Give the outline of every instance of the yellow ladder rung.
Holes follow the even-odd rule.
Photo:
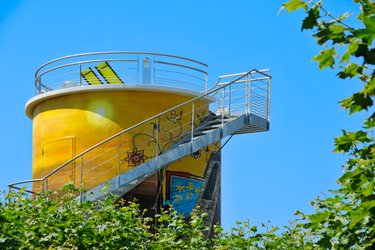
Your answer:
[[[81,75],[86,81],[89,85],[93,85],[102,84],[102,82],[95,73],[90,66],[86,69],[81,71]]]
[[[124,84],[124,83],[121,79],[116,73],[110,65],[106,61],[94,67],[97,69],[97,70],[106,81],[109,84]]]

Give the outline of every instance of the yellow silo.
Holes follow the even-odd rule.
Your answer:
[[[29,100],[26,106],[26,113],[33,121],[33,157],[32,178],[44,180],[33,183],[34,192],[60,189],[65,183],[71,183],[89,190],[123,173],[148,161],[174,145],[191,130],[192,123],[197,126],[210,115],[209,105],[214,99],[206,97],[196,101],[193,106],[186,106],[167,112],[161,116],[139,125],[125,133],[118,134],[149,118],[198,96],[208,89],[206,65],[195,60],[163,54],[130,52],[112,52],[108,53],[90,53],[70,56],[57,59],[43,65],[36,73],[36,81],[37,95]],[[153,203],[166,204],[172,203],[182,212],[188,213],[195,205],[202,185],[206,167],[211,152],[219,151],[220,146],[218,142],[181,159],[171,164],[139,185],[126,195],[127,198],[138,198],[144,207],[150,207]]]

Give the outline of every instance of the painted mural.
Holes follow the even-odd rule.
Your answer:
[[[145,163],[145,161],[163,153],[167,149],[179,142],[182,138],[182,135],[190,131],[189,127],[184,128],[182,124],[183,110],[173,110],[162,117],[158,117],[156,121],[152,121],[147,124],[139,132],[135,133],[132,137],[132,150],[127,152],[127,157],[123,160],[127,162],[129,167],[133,167]]]
[[[196,206],[204,182],[205,172],[207,167],[210,163],[209,161],[211,153],[220,151],[220,143],[218,142],[195,152],[189,156],[184,158],[184,162],[190,162],[191,166],[182,170],[181,172],[180,164],[173,164],[167,167],[165,173],[165,179],[164,183],[165,187],[164,199],[163,206],[171,206],[180,213],[188,217]],[[199,171],[194,171],[195,175],[194,175],[192,170],[197,170],[195,166],[199,166]],[[172,171],[179,169],[180,171]]]
[[[177,211],[185,216],[189,216],[192,211],[195,207],[199,197],[200,191],[203,185],[203,179],[196,176],[193,176],[186,173],[167,171],[166,178],[167,192],[168,196],[163,205],[171,205]]]
[[[214,143],[168,166],[164,172],[163,191],[163,206],[170,205],[179,212],[186,216],[190,215],[191,211],[195,208],[203,182],[206,168],[211,152],[216,152],[220,150],[220,143]],[[138,166],[153,158],[178,143],[187,134],[191,132],[191,125],[183,127],[184,110],[174,110],[154,121],[149,122],[140,132],[133,134],[131,142],[132,149],[126,152],[126,157],[123,159],[129,168]],[[195,115],[195,127],[207,119],[208,110],[203,110]],[[188,113],[189,118],[191,113]]]

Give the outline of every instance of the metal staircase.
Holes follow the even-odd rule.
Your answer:
[[[215,86],[201,95],[177,106],[167,110],[114,135],[83,152],[57,168],[43,178],[24,181],[10,184],[9,187],[18,189],[22,185],[33,183],[32,193],[44,192],[50,190],[57,190],[61,188],[67,183],[72,183],[78,188],[82,190],[79,196],[79,200],[92,200],[99,199],[104,195],[102,189],[108,186],[110,192],[120,197],[128,192],[165,166],[197,151],[228,136],[238,134],[260,132],[269,130],[270,118],[270,77],[267,70],[253,70],[244,73],[221,76]],[[207,97],[216,99],[216,103],[207,104]]]
[[[214,226],[219,224],[221,220],[221,164],[221,152],[214,152],[216,153],[211,153],[209,163],[206,169],[206,173],[204,179],[204,183],[197,204],[198,209],[203,213],[203,212],[207,213],[207,217],[204,218],[204,222],[208,229],[205,234],[209,237],[212,237],[214,233]]]

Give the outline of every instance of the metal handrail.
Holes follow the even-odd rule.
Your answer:
[[[261,71],[256,69],[252,69],[235,79],[224,85],[219,85],[220,80],[212,87],[211,87],[209,91],[187,101],[166,110],[145,120],[134,125],[120,132],[113,135],[82,152],[68,161],[58,167],[42,178],[37,179],[33,179],[21,181],[9,184],[8,186],[10,189],[14,186],[26,183],[40,182],[44,182],[46,180],[61,169],[93,150],[113,139],[132,130],[153,120],[167,114],[172,111],[201,99],[211,95],[216,94],[220,90],[235,83],[244,77],[245,77],[254,73],[258,73],[264,75],[270,79],[272,78],[270,75],[266,74],[264,70]]]
[[[206,70],[208,65],[202,62],[193,59],[167,54],[147,52],[129,51],[113,51],[109,52],[93,52],[77,54],[61,57],[50,61],[45,63],[36,70],[35,75],[35,79],[34,84],[37,90],[41,93],[42,88],[49,90],[48,84],[44,84],[41,80],[41,77],[46,74],[56,70],[72,66],[80,66],[86,64],[97,62],[105,61],[130,62],[139,62],[139,56],[142,55],[148,56],[159,57],[164,57],[181,60],[192,63],[204,67],[204,70],[194,67],[187,65],[177,63],[154,60],[154,64],[163,64],[176,67],[194,71],[205,75],[205,89],[207,92],[207,78],[208,74]],[[104,55],[112,56],[125,55],[131,55],[138,56],[138,59],[129,60],[125,59],[98,59],[86,60],[75,62],[67,63],[53,67],[48,67],[55,63],[70,59],[77,58],[95,56],[101,56]]]
[[[163,56],[190,61],[201,65],[205,67],[208,67],[208,65],[202,62],[192,59],[178,56],[174,55],[159,53],[148,52],[130,51],[112,51],[108,52],[91,52],[76,54],[71,55],[58,58],[45,63],[37,69],[35,74],[35,78],[37,78],[39,71],[46,66],[59,61],[76,57],[87,56],[95,55],[116,54],[139,54],[139,55],[143,54],[148,55]]]
[[[135,62],[138,60],[124,59],[94,59],[92,60],[79,61],[77,62],[64,64],[44,71],[37,76],[35,81],[39,80],[41,76],[45,75],[47,73],[54,71],[54,70],[63,68],[76,65],[91,63],[96,62],[101,62],[106,61],[111,62],[109,61],[118,62]]]
[[[222,75],[218,77],[220,79],[230,77],[239,76],[243,76],[248,74],[250,72],[240,72],[242,73],[238,73],[232,74]],[[270,70],[268,69],[263,69],[261,70],[257,70],[258,73],[262,73],[267,72]],[[266,74],[262,74],[264,75],[271,78],[272,77]]]

